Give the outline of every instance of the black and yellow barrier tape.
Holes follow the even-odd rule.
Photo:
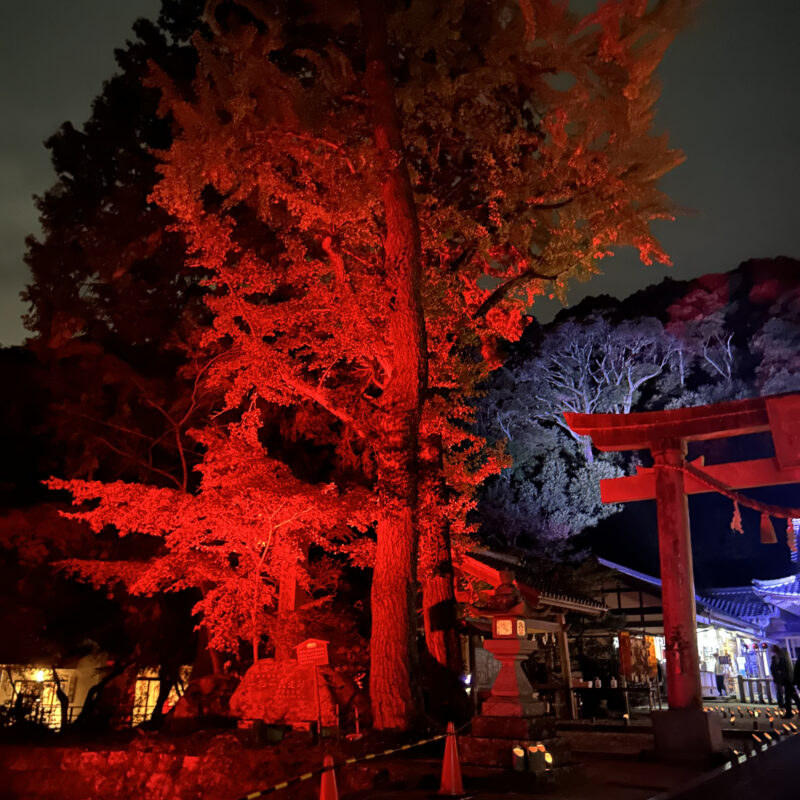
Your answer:
[[[329,770],[335,770],[340,767],[366,761],[404,751],[426,744],[447,738],[449,732],[396,747],[358,757],[351,757],[330,766],[324,766],[259,790],[241,796],[236,800],[253,800],[308,780]],[[456,735],[469,726],[471,722],[467,722],[451,735]]]

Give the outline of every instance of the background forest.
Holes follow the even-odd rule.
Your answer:
[[[504,366],[493,373],[480,404],[479,427],[488,438],[506,442],[514,464],[484,484],[480,505],[481,537],[496,547],[514,547],[532,554],[571,559],[587,549],[654,573],[657,569],[654,510],[645,502],[624,508],[600,503],[598,479],[631,473],[637,455],[597,452],[565,426],[562,413],[623,413],[698,405],[800,390],[800,296],[797,261],[787,258],[747,261],[729,273],[705,276],[692,282],[666,281],[621,300],[605,296],[585,300],[543,328],[533,324],[510,350]],[[701,581],[707,585],[748,581],[754,558],[767,577],[787,571],[788,551],[772,562],[759,549],[726,537],[731,505],[711,496],[692,497],[697,570]],[[705,456],[708,464],[753,457],[766,444],[747,436],[743,439],[693,444],[689,457]],[[760,496],[781,498],[786,489],[761,490]],[[758,530],[757,518],[746,511],[750,531]],[[718,558],[724,552],[726,566],[720,570]]]

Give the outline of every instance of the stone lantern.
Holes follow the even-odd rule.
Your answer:
[[[541,714],[543,704],[532,699],[532,689],[521,665],[536,648],[535,643],[528,640],[525,620],[528,610],[516,584],[513,570],[504,570],[500,572],[501,582],[484,607],[472,609],[473,613],[490,618],[492,622],[492,639],[484,639],[484,648],[498,660],[501,666],[490,691],[490,696],[484,703],[481,710],[481,717],[527,717]]]

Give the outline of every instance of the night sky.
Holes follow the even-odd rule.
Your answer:
[[[687,212],[674,223],[662,223],[656,230],[676,264],[673,269],[641,266],[632,251],[602,263],[607,274],[573,290],[569,301],[576,302],[587,294],[611,293],[620,297],[670,275],[680,279],[732,268],[749,257],[800,256],[800,227],[797,220],[797,189],[800,178],[800,105],[797,101],[800,54],[795,38],[800,27],[800,4],[795,0],[708,0],[700,5],[695,24],[676,39],[660,70],[664,86],[657,125],[669,132],[672,145],[685,150],[687,162],[665,177],[661,186]],[[114,69],[113,49],[124,44],[136,16],[156,17],[160,0],[75,0],[69,4],[52,0],[32,0],[7,6],[0,31],[0,62],[5,79],[0,87],[3,121],[0,130],[0,345],[18,344],[25,335],[20,319],[24,309],[18,296],[28,277],[23,261],[24,237],[38,229],[32,195],[46,189],[54,179],[43,142],[65,119],[79,125],[89,116],[91,102]],[[553,301],[537,305],[537,316],[548,320],[561,306]],[[592,0],[576,0],[576,5],[591,5]]]

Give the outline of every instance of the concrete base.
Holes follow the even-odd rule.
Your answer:
[[[512,698],[506,697],[490,696],[481,706],[481,715],[491,717],[515,717],[519,718],[543,716],[547,705],[541,701],[536,701],[520,697]]]
[[[701,761],[724,749],[720,716],[704,712],[700,709],[670,709],[663,711],[652,711],[652,720],[656,754],[659,758],[688,761]]]
[[[472,733],[473,737],[513,740],[518,741],[530,739],[552,738],[556,736],[556,724],[554,718],[550,717],[527,718],[519,717],[497,717],[481,715],[472,719]]]

